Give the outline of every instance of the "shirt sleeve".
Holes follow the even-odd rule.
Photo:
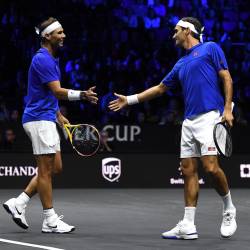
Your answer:
[[[177,63],[170,72],[166,75],[162,81],[163,84],[169,88],[173,87],[179,82],[178,77],[178,68]]]
[[[228,66],[225,55],[223,51],[220,46],[215,43],[210,43],[210,53],[212,61],[217,71],[217,72],[221,70],[227,70],[228,68]]]
[[[52,60],[48,60],[47,58],[40,57],[39,59],[38,57],[34,64],[35,70],[41,82],[41,83],[46,84],[53,81],[60,81],[60,75],[58,74],[57,67],[56,63]]]

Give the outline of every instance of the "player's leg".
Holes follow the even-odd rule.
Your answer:
[[[181,162],[181,170],[184,180],[184,190],[185,206],[188,207],[196,207],[198,198],[199,186],[197,168],[197,159],[195,158],[183,158]]]
[[[3,205],[6,211],[11,215],[14,222],[22,228],[27,229],[28,225],[25,216],[25,208],[31,197],[32,196],[37,192],[37,176],[34,176],[28,185],[22,193],[16,198],[12,198],[5,202]],[[27,123],[23,126],[25,131],[29,137],[32,143],[33,153],[37,151],[38,147],[38,141],[37,137],[39,124],[38,123],[36,127],[36,124],[32,122],[28,123]]]
[[[34,176],[26,187],[24,191],[24,193],[28,195],[30,198],[34,196],[37,192],[37,176],[38,175]]]
[[[61,154],[60,150],[57,150],[56,153],[54,161],[53,167],[52,171],[54,176],[55,175],[60,174],[62,171],[62,163]]]
[[[234,205],[233,204],[230,191],[228,185],[227,179],[225,175],[223,170],[220,167],[218,161],[218,157],[214,155],[205,155],[201,157],[201,158],[204,170],[209,176],[213,186],[217,192],[221,197],[223,202],[223,218],[220,231],[221,231],[221,236],[227,238],[232,236],[235,232],[237,228],[236,217],[236,209]]]
[[[218,161],[218,157],[215,155],[205,155],[201,157],[202,164],[205,171],[208,175],[210,179],[213,186],[217,192],[220,196],[225,196],[227,193],[228,195],[229,189],[227,179],[225,175],[223,170],[220,167]]]
[[[18,197],[9,199],[9,200],[4,203],[3,205],[7,212],[11,214],[13,219],[16,223],[18,225],[23,229],[27,229],[29,226],[26,220],[25,213],[26,206],[27,206],[30,199],[32,197],[37,193],[37,185],[38,177],[36,174],[31,180],[25,189]],[[54,175],[61,173],[62,169],[61,151],[57,151],[55,157],[52,172],[53,176]]]
[[[37,185],[37,190],[39,194],[42,204],[44,209],[48,209],[52,207],[52,176],[61,172],[62,170],[62,164],[61,155],[60,151],[58,151],[54,154],[40,155],[36,156],[36,158],[38,169],[38,175],[36,179],[34,179],[34,188],[35,186],[35,181]]]
[[[57,215],[54,210],[52,206],[52,186],[51,181],[52,175],[61,171],[62,167],[60,149],[60,140],[58,132],[55,123],[47,121],[37,121],[35,122],[31,122],[24,124],[25,131],[32,141],[33,153],[36,159],[38,168],[38,173],[37,177],[34,177],[25,190],[31,194],[33,194],[38,190],[44,209],[44,218],[42,231],[46,232],[67,233],[72,231],[76,228],[72,227],[62,221],[62,217]],[[25,213],[25,209],[21,212],[16,210],[15,203],[15,198],[11,201],[14,208],[11,212],[7,206],[6,209],[12,216],[13,220],[20,226],[24,228],[28,227],[27,223],[24,225],[20,225],[20,217],[25,219],[24,215]],[[23,198],[29,199],[28,195],[24,192],[21,194]]]
[[[25,210],[29,202],[31,197],[35,195],[37,192],[37,180],[38,178],[36,174],[31,180],[25,189],[20,195],[15,198],[12,198],[6,201],[3,205],[3,206],[7,212],[11,215],[14,222],[19,226],[24,229],[28,229],[29,226],[26,219],[25,214]]]
[[[62,217],[57,215],[53,207],[52,196],[52,181],[53,169],[57,171],[61,171],[61,161],[60,152],[56,154],[41,155],[36,157],[37,158],[38,172],[37,190],[39,194],[43,207],[44,220],[42,227],[42,232],[47,233],[68,233],[74,231],[75,227],[71,226],[66,223],[62,221]]]
[[[184,180],[184,195],[185,203],[184,214],[183,218],[174,228],[169,231],[162,233],[162,237],[166,239],[197,239],[198,235],[195,224],[194,224],[196,208],[198,197],[199,185],[198,181],[197,166],[197,158],[186,158],[181,160],[181,170]]]
[[[162,237],[166,239],[198,239],[198,234],[194,223],[199,187],[197,171],[197,161],[196,157],[200,156],[197,146],[193,138],[192,132],[190,128],[190,121],[184,120],[182,127],[181,150],[181,168],[182,174],[184,178],[184,193],[185,201],[184,216],[182,220],[172,229],[163,233]]]
[[[37,192],[37,175],[33,177],[25,189],[24,192],[30,198],[34,196]],[[57,151],[55,157],[54,163],[53,165],[52,172],[53,176],[62,172],[62,167],[61,152],[59,151]],[[19,203],[24,202],[21,198]],[[20,194],[17,198],[17,201],[20,196]],[[27,205],[26,203],[25,205]]]
[[[38,168],[37,189],[38,194],[39,192],[40,199],[42,203],[43,209],[48,209],[53,207],[52,202],[52,170],[55,158],[55,154],[48,154],[44,155],[37,155],[36,158]]]
[[[38,169],[38,175],[32,178],[32,179],[26,188],[24,194],[28,194],[33,195],[38,191],[41,200],[43,205],[44,211],[44,215],[45,219],[44,219],[42,231],[44,232],[48,232],[67,233],[73,231],[74,227],[70,226],[62,221],[60,217],[56,214],[53,208],[52,201],[52,175],[59,174],[62,170],[62,163],[60,150],[55,153],[57,154],[40,155],[36,156],[36,158]],[[49,227],[50,223],[60,225],[56,229],[52,229]],[[22,194],[16,199],[18,199],[22,196]],[[28,201],[27,199],[26,203],[27,205]]]
[[[213,133],[214,125],[221,120],[220,113],[219,111],[211,111],[207,113],[200,116],[199,121],[194,129],[196,138],[199,142],[201,146],[201,159],[203,167],[205,171],[209,176],[213,186],[221,197],[223,201],[224,206],[223,213],[223,221],[221,227],[221,235],[224,237],[229,237],[233,235],[236,230],[237,226],[235,218],[236,216],[236,210],[232,202],[231,196],[228,185],[227,179],[225,175],[223,170],[219,166],[216,147],[213,138]]]

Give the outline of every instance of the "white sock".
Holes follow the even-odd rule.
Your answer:
[[[194,224],[195,217],[196,207],[185,207],[184,218],[183,216],[183,221]]]
[[[27,205],[30,199],[30,197],[24,192],[23,192],[16,198],[16,202],[17,206],[22,207],[20,208],[25,208]]]
[[[52,216],[56,214],[54,208],[49,208],[51,209],[44,209],[43,212],[45,218],[47,219]]]
[[[227,195],[223,196],[221,196],[223,203],[223,209],[224,211],[228,210],[235,209],[234,204],[233,206],[230,190]]]

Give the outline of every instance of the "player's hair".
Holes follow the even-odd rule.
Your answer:
[[[191,31],[191,35],[195,38],[199,40],[200,40],[200,35],[202,32],[204,28],[201,23],[197,18],[191,17],[185,17],[180,20],[187,22],[188,22],[194,25],[195,28],[199,34],[197,34]]]
[[[44,42],[46,38],[42,37],[41,34],[43,30],[53,23],[59,20],[55,19],[57,18],[51,17],[49,17],[45,19],[39,23],[36,27],[36,28],[38,31],[39,37],[41,40],[41,42]]]

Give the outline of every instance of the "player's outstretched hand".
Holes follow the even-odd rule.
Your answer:
[[[97,93],[95,92],[94,91],[96,87],[97,86],[92,86],[94,87],[90,87],[87,91],[81,91],[81,99],[86,100],[92,103],[93,104],[97,104],[98,100]]]
[[[114,94],[117,98],[117,99],[110,102],[108,108],[109,106],[109,109],[116,112],[117,111],[127,106],[128,105],[126,96],[115,93]]]

